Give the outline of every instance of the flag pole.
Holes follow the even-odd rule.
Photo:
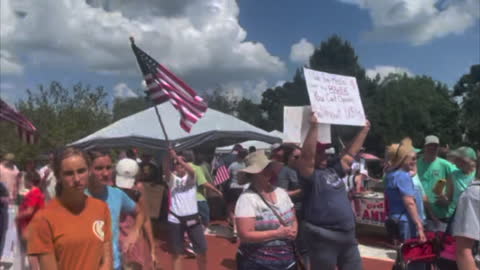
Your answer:
[[[165,137],[166,142],[168,146],[169,148],[170,146],[170,142],[168,136],[168,135],[165,128],[161,117],[158,110],[157,105],[154,105],[155,111],[160,124]]]
[[[154,108],[157,116],[157,118],[159,122],[165,138],[166,143],[168,148],[170,148],[170,142],[164,125],[160,114],[159,112],[156,104],[154,104]],[[136,45],[135,44],[134,38],[131,35],[129,38],[132,46]]]

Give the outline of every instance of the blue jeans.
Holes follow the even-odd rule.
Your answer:
[[[415,225],[410,220],[406,221],[404,220],[400,220],[399,223],[400,239],[402,242],[413,238],[417,237],[417,230]]]

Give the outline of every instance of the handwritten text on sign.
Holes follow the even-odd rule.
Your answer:
[[[345,76],[327,73],[304,68],[304,72],[311,105],[314,112],[316,113],[320,123],[346,125],[363,126],[366,120],[356,80],[354,77]]]

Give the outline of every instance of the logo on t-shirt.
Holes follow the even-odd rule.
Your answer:
[[[327,171],[324,175],[325,180],[328,185],[334,187],[332,188],[336,188],[343,187],[344,183],[343,181],[335,172],[331,171]]]
[[[102,220],[97,220],[93,222],[93,224],[92,228],[95,235],[98,238],[103,242],[104,240],[104,228],[103,230],[104,225],[104,221]]]

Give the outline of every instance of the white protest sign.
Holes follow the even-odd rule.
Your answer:
[[[310,106],[291,107],[285,106],[284,109],[284,142],[295,143],[302,144],[307,134],[308,130],[310,126],[310,120],[311,110]],[[318,136],[317,140],[322,143],[331,143],[331,132],[329,124],[319,124],[319,129]]]
[[[304,68],[304,73],[311,105],[314,112],[316,112],[320,123],[336,124],[341,125],[364,126],[366,121],[365,115],[358,88],[356,78],[352,77],[326,73]]]

